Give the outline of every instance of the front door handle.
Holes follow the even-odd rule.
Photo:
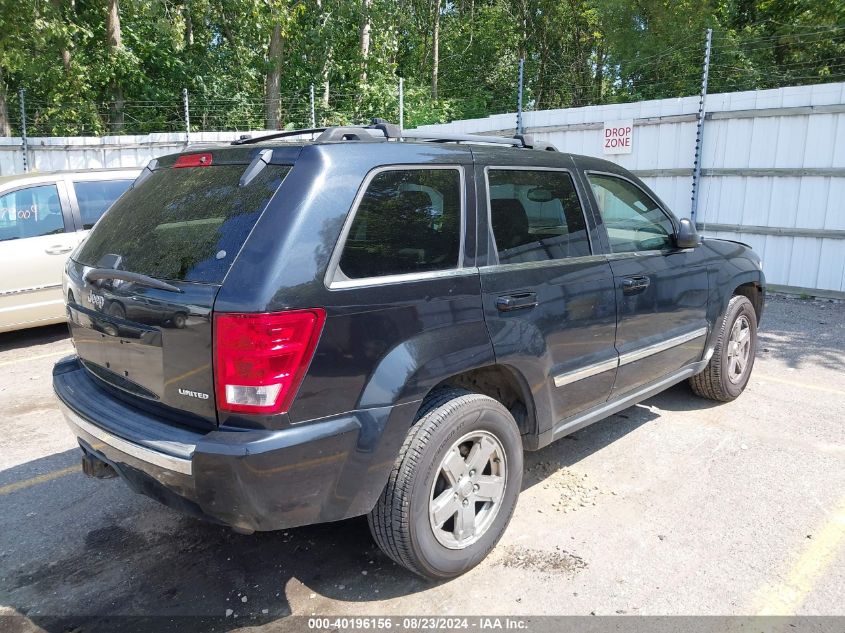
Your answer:
[[[538,304],[536,292],[526,292],[509,295],[499,296],[496,301],[496,308],[501,312],[506,312],[521,309],[529,309],[534,307]]]
[[[622,281],[623,294],[630,295],[641,293],[649,287],[650,283],[650,278],[646,276],[632,276],[630,277],[624,277]]]
[[[64,254],[69,252],[74,248],[71,246],[55,245],[45,249],[46,254],[57,255]]]

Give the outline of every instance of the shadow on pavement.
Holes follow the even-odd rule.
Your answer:
[[[0,352],[8,351],[26,348],[36,345],[48,344],[65,339],[69,339],[69,334],[67,325],[63,323],[59,324],[4,333],[0,333]]]
[[[812,364],[839,371],[845,369],[845,303],[835,303],[815,301],[806,301],[794,298],[772,297],[767,303],[759,333],[758,359],[769,358],[783,362],[789,367],[797,369]],[[779,324],[776,328],[769,327],[772,322]]]
[[[188,518],[133,493],[118,480],[91,480],[76,472],[0,496],[8,510],[0,518],[0,604],[26,617],[11,621],[53,632],[75,631],[172,629],[177,630],[226,630],[276,621],[296,611],[307,615],[310,601],[323,596],[337,601],[367,602],[416,593],[433,586],[390,561],[372,542],[365,518],[251,535],[238,535],[227,528]],[[545,473],[526,472],[525,489],[560,469],[571,465],[658,416],[645,407],[634,407],[526,457],[526,468],[543,460],[552,465]],[[79,455],[74,449],[0,472],[0,487],[76,464]],[[27,508],[39,508],[37,529],[25,538],[16,536],[27,529]]]
[[[725,403],[704,398],[695,395],[687,381],[684,381],[649,399],[637,406],[654,406],[658,409],[668,411],[690,411],[714,409],[725,405]]]
[[[35,625],[48,631],[157,630],[173,625],[173,630],[225,630],[274,621],[292,613],[291,601],[302,600],[306,609],[312,593],[344,601],[369,601],[411,594],[432,586],[389,561],[372,542],[365,519],[239,536],[228,528],[188,518],[130,491],[120,480],[90,480],[77,471],[0,494],[3,510],[0,520],[0,606],[26,617],[0,621],[0,629],[6,630]],[[79,452],[70,450],[0,472],[0,489],[65,469],[79,462]]]

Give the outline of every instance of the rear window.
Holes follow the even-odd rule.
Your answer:
[[[204,168],[159,169],[145,180],[131,188],[110,208],[93,230],[76,257],[80,263],[94,267],[113,267],[162,279],[215,283],[222,281],[245,240],[271,198],[289,171],[291,166],[268,165],[243,188],[238,185],[247,165],[224,165]]]
[[[74,181],[74,187],[83,224],[83,229],[91,229],[96,222],[103,214],[129,187],[132,183],[133,179],[123,180],[81,181]]]

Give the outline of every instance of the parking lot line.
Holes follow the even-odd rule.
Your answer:
[[[845,396],[845,390],[843,390],[815,385],[779,378],[764,374],[752,374],[752,377],[756,377],[757,379],[776,383],[798,387],[811,390],[819,391],[832,394]]]
[[[781,616],[794,615],[814,587],[818,579],[836,558],[842,545],[845,541],[845,500],[843,500],[837,510],[818,532],[808,535],[810,541],[803,553],[791,569],[783,583],[770,587],[765,595],[759,615],[772,616]]]
[[[5,485],[0,488],[0,496],[1,496],[47,482],[75,472],[81,472],[79,465],[75,465],[66,468],[53,471],[25,480]]]
[[[64,350],[40,355],[32,356],[6,361],[0,362],[0,367],[7,366],[23,362],[28,362],[36,360],[58,356],[63,355],[67,355],[73,351],[69,348],[68,350]]]

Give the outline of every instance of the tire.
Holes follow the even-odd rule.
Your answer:
[[[116,317],[120,319],[126,319],[126,313],[125,309],[122,304],[118,302],[114,302],[109,305],[107,310],[107,314],[111,316]]]
[[[700,373],[689,379],[690,386],[695,394],[701,397],[724,402],[735,400],[744,390],[751,375],[757,348],[757,327],[756,314],[750,300],[744,296],[733,296],[720,323],[714,352],[706,368]],[[747,331],[747,351],[744,351],[745,345],[741,344],[738,350],[732,345],[737,337],[737,332]],[[736,355],[746,358],[741,370],[735,359]]]
[[[480,563],[498,542],[511,519],[522,483],[523,460],[521,436],[513,417],[503,405],[488,396],[459,389],[446,389],[437,392],[424,401],[414,426],[410,429],[381,496],[367,518],[374,540],[392,560],[421,576],[432,579],[445,579],[460,575]],[[431,514],[435,498],[440,506],[439,515]],[[448,479],[447,474],[463,473],[459,478]],[[440,520],[454,509],[454,513],[440,525]],[[467,524],[479,529],[461,530]]]

